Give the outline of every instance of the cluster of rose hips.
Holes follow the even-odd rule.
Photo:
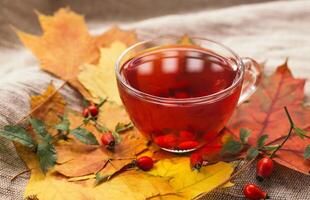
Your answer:
[[[273,170],[273,160],[269,157],[266,156],[259,160],[257,164],[257,170],[256,168],[257,177],[256,177],[258,181],[262,181],[266,178],[270,176]],[[248,184],[243,187],[243,192],[246,198],[253,200],[267,199],[269,198],[267,193],[260,189],[257,185],[253,184]],[[134,165],[143,170],[148,171],[152,169],[154,165],[154,162],[152,158],[148,156],[143,156],[133,161]],[[102,135],[101,140],[102,145],[106,146],[107,149],[112,150],[114,149],[116,143],[115,138],[110,131]],[[91,104],[83,110],[82,114],[85,119],[90,117],[95,118],[99,115],[99,107],[94,104]],[[199,170],[203,165],[203,159],[201,155],[193,153],[190,158],[191,168]],[[164,146],[171,143],[171,138],[159,136],[155,142],[160,146]],[[190,140],[190,142],[186,142],[180,146],[180,143],[179,145],[181,149],[186,148],[195,148],[197,143],[193,144]],[[189,135],[189,132],[182,132],[185,138],[184,134]]]
[[[134,165],[141,169],[141,170],[148,171],[152,169],[154,165],[154,162],[152,158],[148,156],[143,156],[133,161]],[[101,143],[109,150],[113,150],[115,146],[116,143],[115,138],[112,133],[113,132],[109,131],[104,133],[101,137]],[[95,118],[98,116],[99,112],[99,108],[98,106],[94,104],[90,104],[88,107],[84,108],[83,112],[82,113],[83,117],[86,119],[90,117]]]
[[[270,177],[270,176],[272,173],[274,166],[273,161],[270,157],[266,156],[262,158],[257,162],[256,171],[256,175],[257,173],[256,179],[261,182],[262,181],[266,178]],[[243,191],[245,197],[251,200],[269,199],[269,198],[268,194],[258,187],[257,185],[253,184],[248,184],[244,186]]]

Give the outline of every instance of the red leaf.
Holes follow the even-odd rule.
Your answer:
[[[250,99],[249,103],[244,103],[238,108],[227,127],[228,131],[232,132],[235,136],[239,136],[239,128],[245,128],[252,131],[251,136],[248,143],[255,146],[259,137],[264,134],[268,134],[267,145],[280,143],[288,133],[290,126],[289,122],[283,108],[286,105],[297,127],[310,131],[310,108],[303,105],[305,79],[297,79],[293,77],[286,61],[284,64],[278,67],[275,73],[270,76],[265,76],[261,84],[256,92]],[[310,143],[310,139],[301,139],[295,134],[292,135],[288,142],[284,145],[282,150],[279,150],[274,158],[274,160],[280,164],[303,173],[308,174],[310,169],[310,161],[303,158],[303,153],[306,146]]]

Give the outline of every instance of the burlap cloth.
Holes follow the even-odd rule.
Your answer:
[[[233,48],[239,55],[252,57],[260,61],[267,61],[266,70],[270,72],[287,57],[295,76],[306,78],[310,78],[310,1],[282,1],[242,5],[226,8],[230,6],[242,3],[244,0],[231,1],[199,0],[188,1],[184,0],[159,1],[142,0],[132,1],[128,0],[118,1],[67,1],[40,1],[36,0],[24,1],[10,1],[0,0],[0,44],[2,48],[0,52],[0,126],[10,123],[14,123],[29,111],[29,95],[41,93],[53,77],[39,70],[35,58],[26,50],[20,47],[8,26],[10,23],[29,31],[38,33],[38,25],[31,11],[35,8],[46,13],[51,13],[59,7],[69,4],[73,9],[86,14],[92,33],[99,33],[113,23],[117,22],[124,28],[135,28],[141,39],[153,37],[160,34],[175,34],[186,33],[215,39]],[[0,199],[21,199],[30,174],[23,174],[11,182],[12,177],[26,169],[24,164],[17,155],[13,146],[10,142],[0,138]],[[261,186],[270,193],[272,199],[304,200],[310,198],[310,177],[286,168],[277,165],[271,180],[264,182]],[[233,181],[237,184],[233,188],[217,190],[208,195],[203,199],[242,199],[242,186],[249,182],[255,182],[255,167],[252,166]],[[70,88],[66,87],[61,91],[71,105],[78,109],[80,105],[79,95]],[[308,82],[305,93],[309,96],[310,88]],[[61,80],[54,79],[57,87]]]

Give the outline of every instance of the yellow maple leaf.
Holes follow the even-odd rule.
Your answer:
[[[130,45],[136,41],[136,34],[132,31],[125,31],[115,27],[98,36],[91,36],[89,33],[83,16],[74,12],[69,9],[61,8],[52,16],[48,16],[38,13],[39,21],[43,31],[42,37],[26,33],[16,29],[15,30],[22,43],[33,52],[33,54],[37,57],[41,64],[41,68],[46,71],[55,75],[60,78],[69,82],[74,87],[80,91],[85,98],[90,99],[89,93],[85,89],[77,80],[76,77],[79,72],[79,66],[86,63],[96,63],[99,58],[99,47],[107,45],[116,40],[124,41],[126,44]]]
[[[191,199],[202,193],[205,193],[210,191],[223,182],[229,178],[234,169],[233,164],[230,163],[220,162],[216,164],[204,167],[201,168],[200,172],[196,171],[192,171],[189,166],[189,159],[186,157],[181,157],[177,158],[169,159],[164,159],[157,162],[153,170],[149,172],[151,174],[155,176],[166,177],[166,178],[170,177],[169,184],[174,188],[176,192],[179,196],[174,198],[180,198]],[[171,199],[171,196],[167,199]]]
[[[118,91],[116,81],[115,72],[114,67],[115,69],[115,64],[117,59],[120,55],[127,47],[124,43],[117,41],[112,43],[110,47],[106,48],[101,48],[100,51],[101,56],[99,62],[97,66],[88,64],[84,66],[82,70],[78,76],[78,79],[82,84],[90,93],[94,99],[98,99],[99,97],[103,97],[108,96],[109,100],[115,101],[116,103],[121,104],[121,102]]]
[[[64,99],[61,95],[55,88],[51,82],[43,94],[35,96],[31,96],[31,110],[33,111],[31,115],[32,116],[38,119],[44,120],[46,123],[53,124],[59,121],[59,116],[63,115],[65,109],[66,103]],[[41,105],[44,104],[43,106]]]

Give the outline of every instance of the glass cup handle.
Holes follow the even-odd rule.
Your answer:
[[[239,98],[238,105],[239,105],[248,99],[256,90],[258,85],[259,85],[261,78],[261,68],[259,64],[254,60],[251,58],[246,57],[241,59],[245,67],[245,71],[243,83],[240,97]]]

